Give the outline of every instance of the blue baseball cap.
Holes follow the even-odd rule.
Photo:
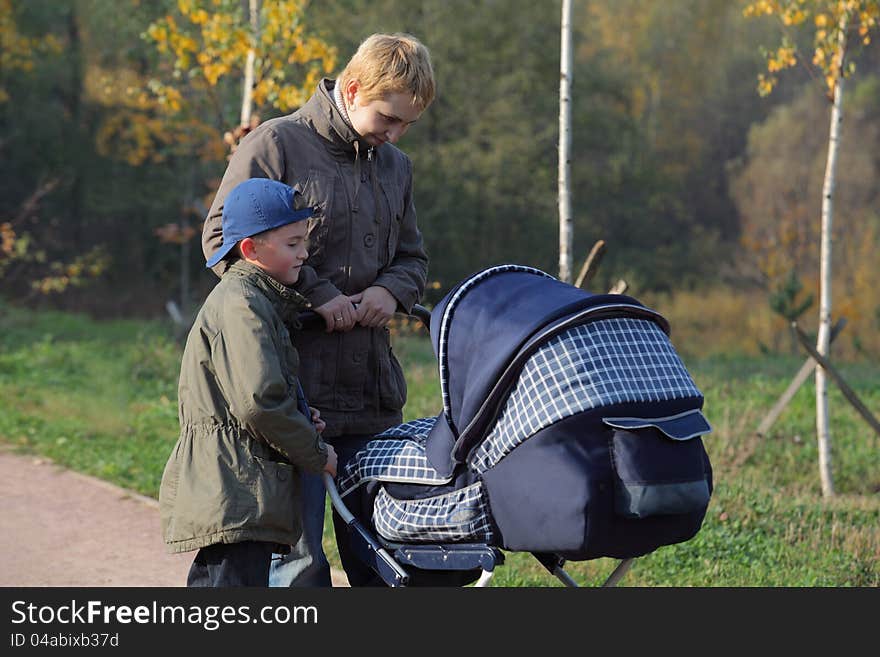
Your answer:
[[[315,213],[312,207],[297,208],[297,203],[301,206],[304,202],[302,195],[286,184],[266,178],[251,178],[234,187],[225,200],[222,215],[222,246],[207,260],[206,268],[211,268],[221,261],[241,239],[311,217]]]

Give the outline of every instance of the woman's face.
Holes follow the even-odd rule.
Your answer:
[[[419,119],[421,112],[412,102],[412,96],[405,93],[394,93],[367,102],[357,89],[357,82],[353,81],[348,84],[347,107],[349,118],[356,132],[371,146],[377,147],[386,142],[395,143],[406,133],[409,127]]]

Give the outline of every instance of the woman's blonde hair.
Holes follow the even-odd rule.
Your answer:
[[[344,90],[350,80],[357,80],[360,86],[359,91],[368,102],[395,93],[408,93],[412,95],[412,102],[420,111],[424,111],[434,99],[435,91],[434,74],[428,49],[415,37],[405,33],[373,34],[363,41],[336,81]]]

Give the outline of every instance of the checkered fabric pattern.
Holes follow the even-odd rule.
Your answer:
[[[494,538],[489,520],[489,511],[481,481],[470,486],[430,498],[414,500],[398,500],[382,489],[377,496],[374,505],[374,522],[378,533],[388,540],[411,543],[452,542],[486,542],[491,544]]]
[[[397,500],[381,487],[374,502],[373,519],[377,531],[388,540],[404,542],[458,542],[492,541],[488,504],[483,494],[482,482],[429,498],[414,500]],[[416,420],[385,430],[380,439],[369,442],[346,467],[344,474],[337,484],[340,495],[344,496],[367,481],[380,481],[440,485],[450,482],[451,477],[441,477],[428,463],[425,453],[425,439],[436,421],[435,417]]]
[[[406,438],[420,443],[424,443],[428,435],[436,422],[437,417],[430,417],[413,420],[409,422],[392,427],[377,435],[377,438]]]
[[[451,411],[451,405],[448,384],[449,375],[447,357],[449,334],[449,327],[457,305],[463,296],[478,283],[493,275],[508,272],[519,272],[530,273],[553,279],[554,277],[538,269],[519,265],[501,265],[486,269],[461,284],[445,307],[440,324],[438,358],[441,393],[444,411],[450,426],[454,426]]]
[[[436,485],[448,483],[452,478],[439,475],[429,463],[426,457],[424,442],[406,439],[382,439],[370,441],[347,465],[337,483],[337,488],[341,496],[345,496],[358,486],[369,481],[381,481]]]
[[[561,419],[586,410],[626,402],[648,402],[700,396],[699,391],[664,332],[653,321],[616,317],[574,327],[552,339],[529,358],[493,430],[474,453],[469,466],[479,474],[492,467],[520,443],[540,430]]]

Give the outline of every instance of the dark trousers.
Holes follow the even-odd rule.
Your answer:
[[[347,525],[334,509],[332,516],[336,543],[342,565],[351,587],[376,586],[386,586],[384,582],[371,568],[358,558],[351,546],[350,540],[350,533]],[[333,446],[338,458],[338,473],[342,473],[345,466],[365,444],[376,437],[372,434],[365,435],[347,435],[325,440]],[[348,507],[349,497],[356,497],[357,490],[344,499]],[[357,509],[348,508],[357,516]]]
[[[278,546],[273,543],[253,541],[245,541],[236,543],[216,544],[201,548],[197,553],[188,574],[187,587],[269,587],[269,569],[273,552]]]

